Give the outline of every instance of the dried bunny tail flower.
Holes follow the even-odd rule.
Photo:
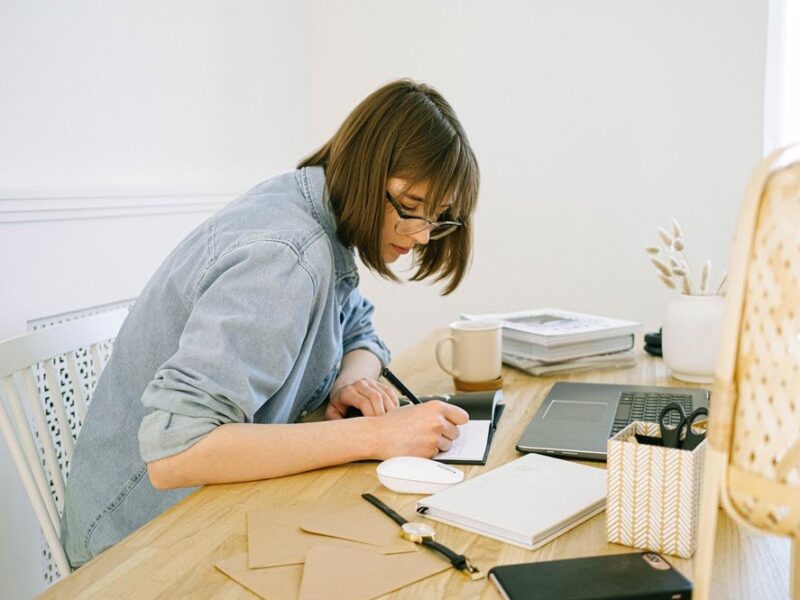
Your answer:
[[[679,267],[674,267],[672,270],[672,274],[676,276],[683,277],[686,275],[686,271],[683,268]]]
[[[661,248],[657,246],[649,246],[645,248],[645,252],[648,254],[652,255],[656,255],[660,254],[661,250]]]
[[[710,276],[711,268],[711,261],[707,259],[704,263],[703,268],[701,273],[700,284],[700,290],[701,294],[705,295],[707,293]]]
[[[679,252],[683,251],[685,246],[684,245],[683,238],[681,237],[676,237],[674,241],[673,246],[675,250]]]
[[[673,270],[677,268],[680,268],[680,265],[678,261],[674,256],[670,256],[669,259],[669,263]]]
[[[676,219],[672,218],[672,225],[673,235],[676,239],[678,238],[682,238],[683,236],[682,231]]]
[[[672,246],[673,242],[673,238],[667,231],[662,228],[659,228],[658,231],[660,237],[664,244],[668,247]]]
[[[671,272],[667,265],[660,260],[656,258],[651,258],[651,261],[661,274],[666,277],[671,277]]]
[[[722,295],[724,294],[725,286],[727,282],[727,278],[728,276],[727,272],[723,272],[723,275],[719,284],[715,292],[715,295]]]
[[[688,265],[689,264],[685,261],[681,261],[681,265],[685,273],[684,276],[686,284],[686,288],[688,291],[683,292],[689,295],[694,295],[694,284],[693,279],[691,275],[691,270]]]
[[[691,295],[692,291],[691,289],[691,285],[688,277],[687,277],[685,273],[682,279],[682,293],[686,295]]]
[[[673,279],[669,277],[667,277],[662,274],[660,277],[661,281],[669,288],[672,289],[676,289],[677,285]]]

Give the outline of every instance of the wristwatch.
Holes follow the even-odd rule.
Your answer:
[[[435,532],[434,527],[422,522],[412,522],[407,520],[372,494],[366,493],[361,496],[401,526],[401,536],[409,541],[426,546],[444,556],[457,569],[468,575],[471,579],[476,580],[483,578],[483,573],[464,556],[455,552],[434,540]]]

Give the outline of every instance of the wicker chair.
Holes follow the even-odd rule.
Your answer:
[[[764,533],[788,536],[792,539],[791,587],[793,598],[800,599],[800,145],[775,151],[757,167],[748,186],[733,242],[728,296],[723,326],[721,349],[717,364],[708,439],[698,548],[695,560],[696,597],[704,600],[709,595],[717,513],[720,500],[725,511],[738,523]]]

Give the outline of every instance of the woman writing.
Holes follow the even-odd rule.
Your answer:
[[[445,294],[454,290],[465,274],[471,251],[471,220],[478,192],[478,167],[464,131],[448,103],[432,88],[403,79],[385,86],[364,99],[325,146],[300,163],[298,170],[259,184],[189,234],[167,258],[141,293],[118,335],[112,356],[100,379],[77,444],[67,488],[64,521],[65,548],[73,566],[79,566],[190,493],[198,485],[272,478],[352,461],[406,455],[430,457],[450,447],[467,415],[461,409],[437,401],[398,410],[397,392],[377,379],[390,354],[372,328],[372,305],[359,294],[354,250],[367,267],[389,279],[397,279],[387,265],[413,251],[417,270],[411,280],[445,280]],[[297,423],[298,419],[328,401],[323,422]],[[343,419],[350,406],[361,411],[363,418]]]

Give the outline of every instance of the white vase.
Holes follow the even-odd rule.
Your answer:
[[[697,383],[713,383],[717,356],[719,349],[724,300],[722,296],[681,295],[670,301],[666,306],[662,326],[662,351],[664,361],[670,371],[671,376],[682,381]]]

